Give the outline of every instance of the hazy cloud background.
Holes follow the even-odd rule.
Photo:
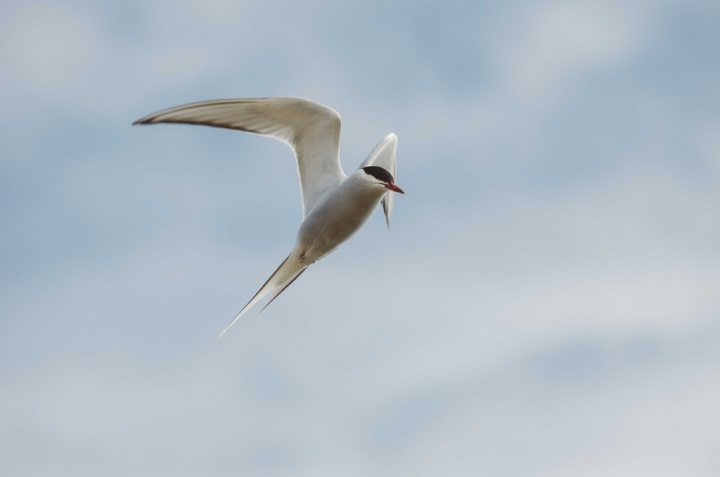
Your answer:
[[[720,7],[711,1],[387,2],[84,1],[0,1],[0,474],[16,476],[433,475],[560,476],[711,476],[720,473]],[[285,257],[301,219],[298,185],[290,151],[281,143],[222,130],[180,126],[130,127],[131,121],[158,109],[205,98],[299,95],[329,104],[344,117],[341,156],[346,171],[352,171],[386,132],[399,135],[399,183],[408,194],[399,198],[389,234],[379,212],[349,243],[313,267],[243,332],[238,326],[220,341],[215,337]]]

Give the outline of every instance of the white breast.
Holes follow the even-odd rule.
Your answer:
[[[371,184],[361,179],[360,172],[350,176],[337,188],[329,193],[312,211],[303,222],[298,233],[297,246],[301,247],[308,259],[311,263],[327,255],[357,232],[368,219],[377,206],[385,193],[384,189]]]

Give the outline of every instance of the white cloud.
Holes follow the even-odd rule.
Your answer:
[[[2,52],[10,68],[21,80],[29,82],[40,89],[58,92],[81,82],[88,73],[102,46],[99,33],[90,18],[78,13],[74,10],[58,4],[30,5],[12,12],[13,17],[7,22],[7,26],[2,36]]]
[[[80,388],[73,389],[59,390],[50,395],[45,397],[46,403],[42,410],[49,420],[52,427],[62,434],[90,436],[100,433],[112,433],[124,422],[145,410],[142,402],[132,395],[128,396],[120,390],[116,389],[108,390],[104,392],[93,389],[82,389],[87,384],[82,384]],[[143,413],[146,417],[148,413]]]
[[[592,476],[621,475],[638,476],[712,475],[717,472],[717,461],[713,458],[716,448],[715,444],[720,437],[720,415],[715,404],[720,397],[720,375],[717,367],[699,373],[684,368],[673,370],[675,389],[667,389],[667,385],[659,381],[649,386],[654,394],[647,394],[634,385],[628,400],[628,389],[619,390],[612,396],[604,396],[606,403],[597,398],[595,405],[604,407],[617,406],[616,424],[603,446],[595,452],[578,456],[541,475],[554,476],[571,476],[580,474]],[[602,411],[609,415],[616,414],[608,408]]]
[[[529,197],[490,218],[474,210],[476,225],[449,229],[441,243],[432,245],[446,251],[439,256],[429,255],[423,246],[394,258],[394,268],[409,271],[408,276],[379,286],[366,304],[371,315],[388,316],[388,326],[403,337],[386,363],[368,375],[368,385],[377,389],[408,386],[431,377],[440,380],[491,367],[526,349],[550,345],[558,340],[597,335],[619,337],[647,333],[669,337],[697,326],[719,313],[720,258],[701,247],[689,251],[686,240],[696,234],[710,236],[718,231],[705,195],[693,195],[685,183],[654,173],[641,174],[570,193],[550,202]],[[659,223],[654,210],[671,210],[675,205],[680,210],[694,210],[695,214],[665,215]],[[663,221],[671,221],[678,236],[656,230]],[[543,257],[556,256],[556,260],[543,261]],[[407,237],[424,233],[413,230]],[[436,227],[447,228],[447,224],[435,223]]]
[[[507,80],[512,91],[525,101],[534,102],[558,93],[581,74],[599,68],[616,65],[635,51],[646,27],[641,16],[625,5],[621,6],[613,2],[598,2],[592,1],[576,2],[554,1],[531,8],[523,15],[520,24],[509,30],[510,35],[517,36],[510,41],[516,45],[508,51],[503,51],[501,63],[506,71]]]
[[[720,120],[707,123],[701,126],[697,134],[697,146],[700,157],[715,174],[718,179],[720,179]]]
[[[561,475],[673,469],[684,475],[712,474],[717,436],[717,354],[720,275],[718,191],[696,179],[676,147],[687,146],[715,165],[717,126],[711,122],[691,142],[667,122],[654,130],[647,119],[675,117],[675,103],[624,83],[633,60],[656,61],[642,53],[653,26],[637,5],[591,2],[512,4],[506,18],[481,9],[474,13],[502,19],[495,36],[438,33],[446,43],[428,60],[409,32],[424,33],[433,16],[424,13],[416,25],[380,4],[364,6],[359,17],[322,16],[325,5],[217,2],[129,3],[126,21],[90,4],[17,7],[0,36],[17,89],[3,90],[6,151],[19,158],[3,171],[4,215],[15,238],[0,276],[8,285],[1,297],[0,473],[95,474],[109,468],[157,474],[458,475]],[[257,94],[302,94],[333,105],[344,117],[343,157],[349,170],[390,130],[400,134],[401,185],[408,186],[389,234],[379,215],[331,257],[314,266],[249,327],[216,340],[217,334],[284,257],[298,222],[297,188],[290,153],[284,146],[227,132],[182,128],[129,129],[129,121],[153,109],[199,98]],[[472,74],[461,95],[450,98],[436,71],[438,54],[477,40],[495,59]],[[608,96],[628,98],[627,108],[590,120],[584,106],[601,99],[562,94],[597,73],[618,71]],[[557,127],[573,120],[603,136],[613,156],[552,158],[569,152],[556,145],[577,139]],[[319,23],[337,20],[342,33],[361,20],[340,48]],[[56,44],[28,37],[40,24],[57,33],[76,27]],[[404,76],[367,86],[347,74],[360,71]],[[358,39],[380,32],[376,58],[353,50],[368,46]],[[628,121],[640,137],[631,140],[615,137],[617,120]],[[689,124],[703,117],[692,101],[680,101]],[[556,114],[570,100],[575,109],[559,123]],[[38,111],[62,118],[61,124],[45,125]],[[668,81],[661,84],[685,100],[687,92]],[[67,66],[46,53],[53,49],[69,56]],[[44,47],[18,56],[31,39]],[[409,80],[407,94],[392,95]]]
[[[194,0],[189,3],[189,8],[197,15],[209,22],[220,27],[225,27],[237,23],[245,12],[247,7],[246,2],[238,0]]]

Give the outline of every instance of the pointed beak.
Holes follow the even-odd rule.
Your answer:
[[[393,184],[384,184],[384,187],[388,189],[389,190],[402,194],[404,194],[404,191],[397,186]]]

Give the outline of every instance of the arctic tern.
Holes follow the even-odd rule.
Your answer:
[[[292,97],[217,100],[187,104],[163,110],[142,118],[132,124],[182,123],[227,128],[272,137],[288,144],[295,153],[303,203],[303,220],[299,229],[295,245],[289,255],[255,295],[222,332],[220,337],[253,306],[270,294],[270,298],[261,312],[309,266],[329,254],[358,231],[381,201],[389,227],[393,209],[394,193],[405,193],[395,184],[397,136],[391,133],[383,138],[356,171],[349,176],[344,175],[339,159],[339,143],[341,128],[341,117],[331,108],[305,99]]]

